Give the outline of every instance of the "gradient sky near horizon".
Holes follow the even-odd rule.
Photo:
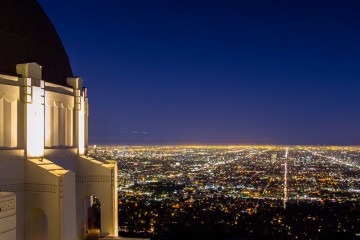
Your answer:
[[[117,0],[38,0],[56,27],[70,58],[74,74],[82,77],[89,90],[90,104],[90,144],[150,145],[163,144],[360,144],[360,1],[264,0],[239,1],[185,0],[158,1],[142,0],[121,1]]]

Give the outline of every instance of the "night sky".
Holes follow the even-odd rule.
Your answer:
[[[90,144],[150,145],[164,144],[360,144],[360,1],[272,0],[205,1],[168,0],[164,1],[136,0],[38,0],[56,27],[70,58],[74,74],[82,77],[89,91],[90,105]]]

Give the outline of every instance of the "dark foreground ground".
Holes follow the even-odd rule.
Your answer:
[[[120,227],[127,225],[119,235],[128,236],[149,237],[153,240],[187,240],[192,239],[203,240],[222,239],[226,240],[255,239],[360,239],[360,203],[356,201],[335,202],[329,201],[312,203],[306,202],[293,202],[288,204],[285,210],[281,201],[256,200],[252,199],[242,200],[229,199],[224,197],[202,202],[186,202],[178,204],[164,201],[159,202],[135,201],[124,200],[120,205]]]

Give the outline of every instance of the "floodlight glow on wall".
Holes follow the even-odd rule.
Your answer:
[[[77,112],[79,121],[78,126],[78,150],[80,155],[84,154],[85,152],[85,120],[84,103],[84,97],[80,97],[80,108]]]
[[[26,131],[27,138],[26,142],[28,147],[26,148],[28,157],[44,157],[44,88],[32,86],[31,89],[31,96],[32,102],[26,102],[26,116],[27,120]],[[25,87],[28,88],[28,86]]]

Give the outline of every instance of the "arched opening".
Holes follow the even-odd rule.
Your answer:
[[[95,196],[86,196],[84,202],[84,206],[85,234],[85,239],[88,240],[98,239],[100,237],[101,229],[101,206],[99,198]]]
[[[28,222],[28,235],[27,239],[30,240],[47,240],[48,238],[48,223],[47,218],[45,214],[42,210],[37,208],[32,210],[31,211],[29,215]]]

